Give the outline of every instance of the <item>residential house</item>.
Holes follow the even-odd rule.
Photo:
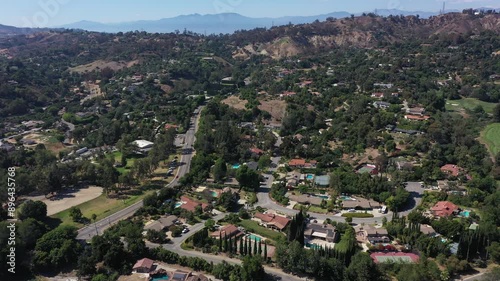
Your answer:
[[[288,165],[293,168],[301,168],[305,167],[306,161],[305,159],[293,159],[289,161]]]
[[[151,150],[154,144],[155,143],[145,140],[136,140],[132,143],[135,144],[137,146],[138,150],[138,152],[142,153],[146,153]]]
[[[400,133],[408,135],[413,135],[422,134],[422,132],[415,130],[409,130],[397,128],[396,127],[393,131],[393,132],[398,133]]]
[[[296,95],[296,92],[285,91],[285,93],[284,91],[281,95],[280,93],[280,97],[284,98],[286,97],[290,97]]]
[[[258,221],[259,223],[263,225],[267,228],[270,228],[275,230],[282,231],[287,227],[291,220],[289,218],[281,216],[275,214],[263,213],[256,213],[254,216],[254,220]]]
[[[459,207],[451,202],[447,201],[439,201],[430,209],[433,215],[437,217],[447,217],[451,216],[455,214],[460,210]]]
[[[244,233],[240,230],[236,226],[232,224],[229,224],[222,227],[217,231],[213,232],[210,236],[217,239],[220,237],[225,237],[225,236],[233,238],[234,237],[238,238],[244,235]]]
[[[262,150],[258,148],[254,147],[252,148],[250,148],[249,151],[254,155],[255,155],[259,156],[264,154],[265,152]]]
[[[368,242],[373,245],[375,244],[382,243],[390,243],[390,238],[389,238],[387,230],[384,228],[376,228],[372,226],[368,225],[359,225],[355,227],[356,237],[357,241],[361,243],[365,243]]]
[[[165,130],[173,129],[177,130],[179,127],[178,125],[170,124],[165,124],[164,129],[165,127]]]
[[[252,161],[244,164],[250,169],[256,171],[258,168],[258,162]]]
[[[381,207],[380,203],[370,199],[367,199],[359,197],[354,197],[352,198],[356,200],[346,200],[342,201],[342,208],[345,209],[350,209],[367,210],[371,210],[376,209]]]
[[[295,195],[291,194],[293,195],[289,195],[289,200],[294,201],[300,204],[305,205],[311,205],[320,206],[322,201],[325,199],[319,197],[313,196],[307,194]]]
[[[148,273],[152,271],[153,269],[153,265],[154,261],[150,259],[146,258],[144,258],[142,259],[137,261],[133,267],[133,271],[137,272],[138,273]]]
[[[182,196],[181,198],[181,202],[183,203],[180,207],[180,208],[191,212],[195,212],[196,208],[196,207],[201,206],[204,211],[209,205],[205,203],[198,202],[186,196]]]
[[[360,166],[357,171],[358,174],[361,174],[368,173],[372,175],[376,175],[378,174],[378,170],[376,165],[370,164],[367,164]]]
[[[309,223],[306,227],[304,234],[305,238],[310,239],[308,240],[319,239],[324,240],[331,243],[335,243],[338,239],[339,237],[339,233],[337,232],[335,227],[329,224],[325,224]]]
[[[29,121],[25,121],[21,122],[26,128],[31,129],[38,127],[44,124],[46,122],[42,121],[35,121],[31,120]]]
[[[421,115],[416,115],[408,114],[403,117],[406,119],[412,121],[425,121],[431,118],[429,117],[431,116]]]
[[[420,115],[420,116],[424,115],[425,111],[425,108],[419,107],[415,107],[411,108],[407,108],[406,113],[412,115]]]
[[[424,224],[421,224],[420,227],[420,231],[424,234],[428,236],[433,237],[439,236],[439,234],[434,230],[432,226]]]
[[[387,102],[379,101],[377,101],[373,103],[373,106],[376,108],[381,109],[385,109],[389,108],[391,104]]]
[[[385,94],[380,92],[375,92],[377,93],[372,93],[371,96],[373,98],[380,99],[384,98]]]
[[[394,85],[390,83],[374,83],[373,86],[376,87],[385,88],[389,89],[393,87]]]
[[[462,168],[456,165],[452,164],[447,164],[443,166],[440,169],[442,172],[450,176],[456,177],[460,176],[459,175],[463,170]]]
[[[172,215],[169,216],[163,216],[159,219],[152,222],[148,224],[144,227],[144,230],[148,230],[150,229],[158,231],[162,231],[169,228],[175,224],[179,217]]]

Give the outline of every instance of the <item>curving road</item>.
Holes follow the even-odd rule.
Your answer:
[[[143,202],[142,200],[99,221],[94,224],[90,224],[80,229],[79,228],[77,239],[86,240],[90,240],[93,236],[101,234],[112,225],[122,220],[132,216],[137,210],[143,206]],[[189,172],[191,162],[193,155],[192,153],[183,153],[179,161],[182,165],[177,170],[174,180],[166,186],[177,186],[180,178]],[[192,151],[195,140],[195,134],[198,128],[198,122],[202,107],[199,107],[196,116],[192,118],[194,125],[185,133],[185,143],[183,147],[183,151],[187,150]]]

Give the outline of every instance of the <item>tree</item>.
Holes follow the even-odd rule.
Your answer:
[[[43,223],[32,218],[28,218],[19,224],[17,230],[19,237],[25,244],[26,248],[31,249],[35,246],[37,240],[45,234],[49,229],[47,225]]]
[[[352,217],[346,217],[345,220],[346,223],[351,224],[352,222]]]
[[[268,258],[267,244],[266,239],[264,242],[264,258],[266,262]]]
[[[246,256],[243,260],[242,265],[241,280],[244,281],[256,281],[265,280],[265,273],[264,269],[262,265],[262,260],[260,256]]]
[[[70,207],[69,214],[70,216],[74,222],[81,222],[83,218],[83,215],[80,209],[76,207],[72,207],[71,209]]]
[[[40,201],[35,201],[29,200],[25,202],[19,207],[18,216],[18,218],[22,220],[29,218],[33,218],[37,220],[41,220],[45,218],[47,214],[47,206],[44,202]]]
[[[259,188],[260,184],[260,182],[259,175],[254,171],[248,168],[248,166],[244,165],[236,172],[236,178],[238,181],[240,185],[240,189],[242,188],[249,191],[255,191]]]
[[[372,281],[379,280],[381,275],[378,270],[375,264],[371,258],[367,253],[362,252],[358,252],[358,253],[354,255],[350,264],[346,271],[346,280],[353,281]]]
[[[205,224],[205,228],[209,229],[207,230],[214,231],[215,229],[215,221],[213,219],[209,219],[205,222],[204,226]]]
[[[36,243],[33,261],[35,268],[46,270],[59,270],[75,261],[80,253],[81,245],[76,241],[77,233],[77,228],[70,226],[60,226],[55,229],[44,234]]]
[[[220,182],[218,183],[224,182],[224,180],[227,174],[227,166],[225,161],[221,158],[219,158],[215,163],[213,170],[213,175],[215,182]]]
[[[167,239],[165,232],[161,231],[158,231],[153,229],[149,229],[146,234],[146,239],[147,239],[152,242],[155,243],[161,244],[166,243]]]
[[[95,274],[96,272],[96,264],[97,262],[94,256],[90,247],[86,247],[82,255],[79,256],[77,264],[77,275],[80,277],[91,276]]]
[[[489,251],[490,258],[497,263],[500,263],[500,243],[495,241],[496,242],[492,242],[490,246],[487,247],[488,253]]]
[[[494,107],[493,114],[493,115],[495,122],[500,122],[500,103],[499,103]]]

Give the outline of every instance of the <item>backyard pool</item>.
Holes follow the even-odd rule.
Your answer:
[[[210,191],[211,195],[214,197],[218,197],[218,193],[214,191]]]
[[[252,241],[258,241],[258,242],[262,240],[261,238],[252,234],[251,234],[246,237]]]
[[[329,199],[329,196],[327,195],[318,195],[316,194],[312,196],[320,198],[327,200]]]
[[[312,249],[320,249],[321,247],[316,244],[306,243],[306,247]]]
[[[162,275],[157,277],[152,277],[151,281],[161,281],[168,280],[168,276],[166,275]]]
[[[470,211],[466,210],[464,211],[462,211],[458,214],[461,216],[467,218],[470,216]]]
[[[175,208],[179,208],[182,204],[181,202],[177,202],[176,201]]]
[[[355,201],[357,200],[349,196],[345,196],[343,195],[339,197],[341,198],[340,199],[344,201]]]
[[[238,169],[242,166],[239,164],[235,164],[231,167],[234,169]]]
[[[307,174],[306,177],[307,180],[312,180],[314,177],[314,175],[312,174]]]

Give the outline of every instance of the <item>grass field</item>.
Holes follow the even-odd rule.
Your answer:
[[[119,211],[137,202],[142,199],[147,195],[156,191],[152,191],[145,192],[139,195],[134,195],[124,200],[107,198],[105,194],[102,195],[94,199],[76,206],[76,208],[80,208],[84,217],[91,218],[92,214],[97,214],[97,221]],[[84,226],[83,224],[73,222],[69,214],[69,209],[58,213],[51,216],[53,218],[60,219],[64,225],[72,225],[80,228]]]
[[[481,133],[481,140],[487,145],[488,149],[493,156],[498,155],[496,154],[500,152],[500,123],[495,123],[487,126]]]
[[[374,215],[369,213],[344,213],[343,212],[342,217],[360,218],[367,218],[374,217]]]
[[[117,168],[117,171],[121,174],[128,173],[130,169],[133,165],[136,159],[143,158],[143,156],[141,155],[134,155],[128,158],[127,159],[127,163],[125,167],[123,167]],[[122,153],[119,151],[115,151],[115,152],[108,154],[107,157],[108,157],[115,160],[115,162],[120,163],[121,161]]]
[[[464,109],[473,110],[476,106],[481,105],[486,113],[492,113],[494,108],[496,105],[496,103],[490,103],[481,101],[477,99],[471,98],[463,98],[459,100],[447,100],[446,105],[446,110],[451,111],[455,111],[459,109]]]
[[[262,236],[268,238],[272,240],[276,240],[283,236],[283,234],[270,229],[266,228],[262,226],[259,226],[258,222],[250,220],[243,220],[238,224],[243,227],[248,231]]]

